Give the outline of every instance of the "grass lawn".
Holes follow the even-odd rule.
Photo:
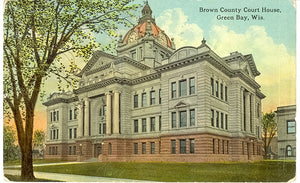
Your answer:
[[[33,162],[33,164],[37,164],[48,163],[65,162],[67,162],[59,159],[34,159]],[[4,162],[4,166],[17,165],[21,165],[21,160],[13,160],[15,161],[10,161]]]
[[[84,175],[105,177],[126,178],[130,179],[147,180],[160,181],[199,182],[207,181],[218,182],[224,181],[237,182],[251,181],[260,182],[286,182],[295,176],[296,163],[293,161],[258,161],[260,162],[244,163],[169,163],[165,162],[149,163],[127,162],[91,163],[64,165],[55,165],[38,167],[34,167],[34,171],[51,172]]]

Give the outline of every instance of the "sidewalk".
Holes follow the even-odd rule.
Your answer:
[[[115,178],[100,177],[90,176],[79,175],[69,174],[60,174],[56,173],[38,172],[34,172],[35,177],[41,179],[45,179],[57,181],[72,182],[150,182],[152,181],[138,180],[127,179]],[[4,169],[4,174],[15,175],[19,175],[21,174],[21,170],[18,170]]]

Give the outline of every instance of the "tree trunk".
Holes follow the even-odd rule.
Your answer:
[[[22,160],[21,175],[21,179],[24,181],[31,181],[35,179],[33,172],[33,168],[32,155],[32,148],[25,147],[27,150],[27,152],[22,152]],[[28,146],[27,143],[26,146]]]

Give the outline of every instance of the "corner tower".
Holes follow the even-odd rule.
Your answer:
[[[152,16],[152,11],[147,1],[142,11],[142,17],[139,19],[138,24],[128,31],[124,37],[119,40],[117,51],[119,56],[127,56],[148,66],[152,68],[156,67],[161,65],[162,60],[168,58],[175,50],[175,46],[174,41],[167,36],[163,30],[156,25],[155,20]]]

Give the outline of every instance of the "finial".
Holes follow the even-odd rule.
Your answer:
[[[206,41],[203,36],[202,44],[206,44]]]

